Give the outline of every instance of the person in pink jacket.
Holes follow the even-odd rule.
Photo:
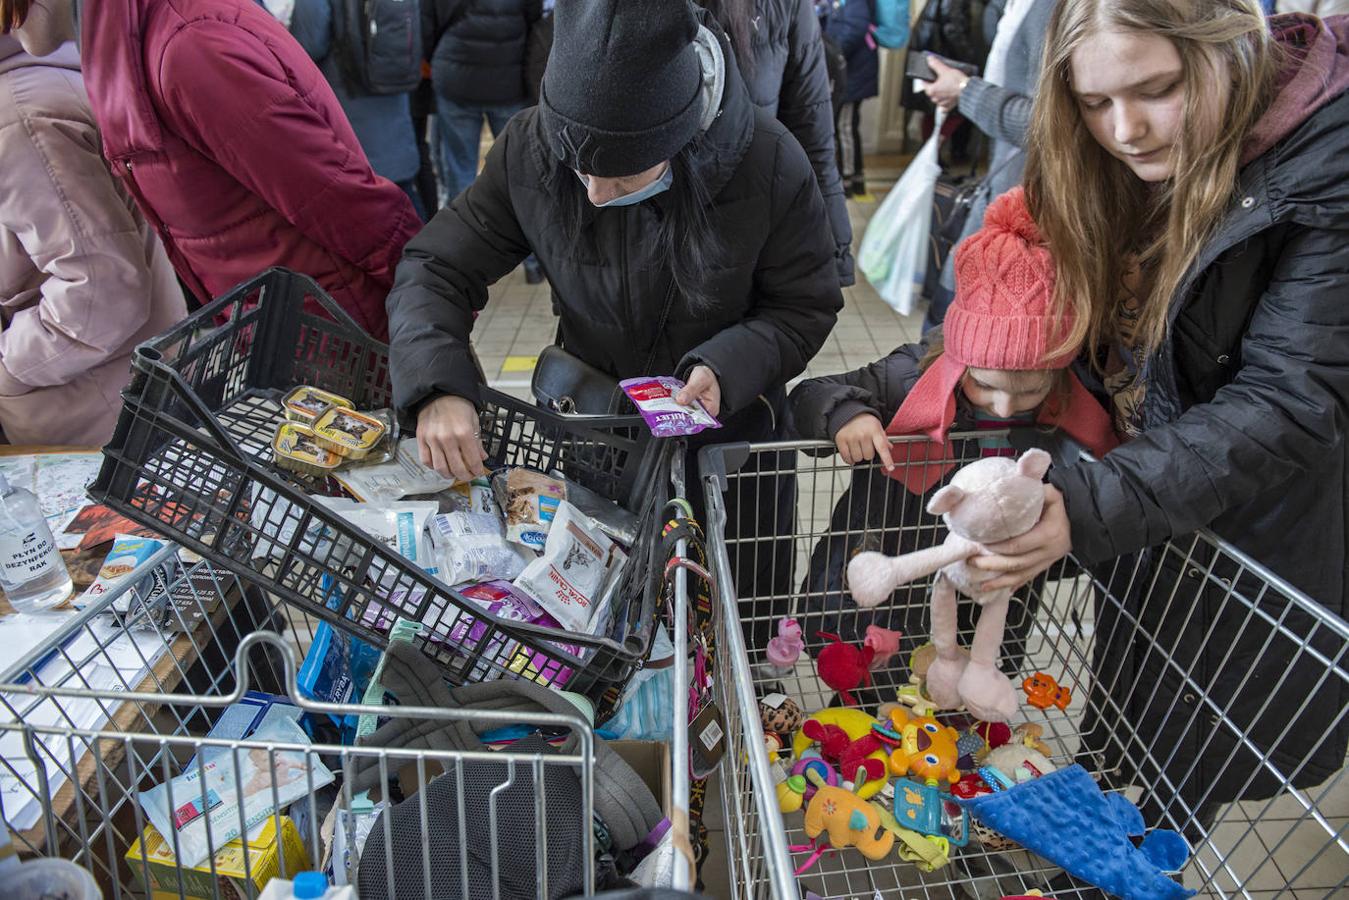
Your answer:
[[[164,248],[110,172],[100,154],[98,135],[81,79],[76,47],[69,42],[41,60],[25,54],[13,37],[0,37],[0,428],[9,443],[101,446],[111,437],[122,403],[118,393],[130,379],[130,354],[136,344],[172,326],[187,314],[183,296]]]
[[[30,54],[41,57],[72,37],[79,40],[84,78],[107,158],[158,233],[181,280],[203,302],[270,267],[281,266],[312,276],[370,335],[388,339],[384,304],[404,244],[421,225],[409,198],[396,185],[374,174],[331,88],[315,64],[284,27],[253,0],[0,0],[0,26],[13,31]]]

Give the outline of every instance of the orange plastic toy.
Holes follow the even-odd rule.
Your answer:
[[[1024,680],[1022,686],[1027,698],[1027,702],[1038,709],[1045,710],[1053,706],[1065,711],[1071,701],[1071,691],[1066,687],[1059,686],[1054,678],[1046,673],[1039,672]]]
[[[899,746],[891,752],[889,766],[892,774],[902,776],[910,773],[930,785],[936,785],[944,780],[950,784],[956,783],[961,777],[956,765],[960,754],[957,745],[959,734],[954,728],[942,725],[930,716],[911,716],[906,709],[900,707],[890,711],[891,729],[902,737]]]

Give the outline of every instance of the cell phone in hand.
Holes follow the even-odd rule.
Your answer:
[[[906,59],[906,77],[913,78],[928,82],[936,81],[937,75],[927,60],[928,53],[921,52],[910,52]],[[978,69],[975,65],[948,59],[933,53],[943,63],[959,70],[969,76],[977,75]]]

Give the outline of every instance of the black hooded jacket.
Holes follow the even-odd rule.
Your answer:
[[[480,177],[407,245],[389,300],[392,379],[397,407],[407,413],[435,395],[451,394],[478,401],[479,375],[468,350],[475,313],[486,305],[489,287],[534,252],[549,275],[558,308],[563,346],[586,362],[618,378],[661,373],[685,374],[695,364],[706,364],[720,377],[724,435],[735,434],[735,419],[761,396],[781,396],[784,383],[802,371],[831,331],[842,303],[835,262],[835,252],[815,176],[805,152],[782,124],[753,105],[737,71],[729,43],[719,34],[727,65],[721,113],[697,142],[691,167],[710,197],[707,226],[721,239],[721,259],[705,276],[711,308],[693,309],[677,291],[661,324],[673,278],[653,239],[679,181],[668,192],[631,206],[600,209],[583,203],[579,238],[564,228],[563,204],[582,198],[583,186],[549,151],[533,108],[517,116],[494,144]]]

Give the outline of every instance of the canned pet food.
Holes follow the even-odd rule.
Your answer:
[[[283,402],[286,418],[291,421],[312,426],[320,414],[330,406],[352,408],[353,404],[344,397],[310,386],[301,386],[288,393]]]
[[[285,422],[280,425],[273,441],[274,460],[279,467],[308,476],[325,477],[343,462],[343,458],[338,454],[320,445],[316,440],[313,430],[307,426],[291,422]]]
[[[386,425],[373,416],[338,406],[331,406],[319,415],[313,426],[313,432],[319,445],[349,459],[358,460],[367,456],[381,441],[387,430]]]

